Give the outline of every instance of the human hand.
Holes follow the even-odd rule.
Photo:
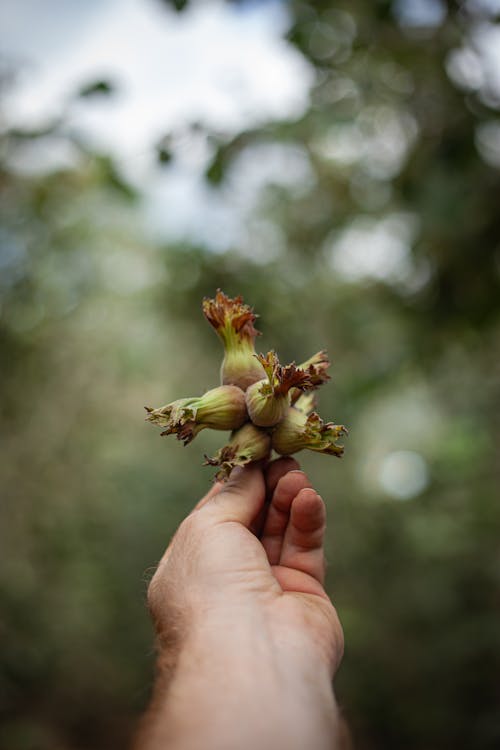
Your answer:
[[[330,682],[342,655],[343,636],[336,612],[323,587],[324,571],[323,539],[325,528],[325,505],[293,458],[281,458],[271,464],[265,471],[255,466],[233,472],[228,483],[215,485],[181,524],[158,567],[149,587],[149,601],[159,637],[159,687],[148,726],[151,737],[162,737],[162,742],[151,740],[148,748],[172,747],[207,748],[288,747],[335,748],[335,705]],[[247,743],[241,741],[242,730]]]
[[[334,608],[323,587],[325,571],[323,544],[326,521],[325,504],[292,458],[282,458],[270,464],[265,472],[256,467],[234,470],[228,483],[216,483],[180,526],[161,561],[149,587],[149,602],[159,635],[160,649],[171,645],[175,637],[177,649],[181,647],[183,638],[203,623],[207,631],[210,626],[243,630],[251,625],[262,629],[272,641],[275,651],[299,648],[328,667],[331,676],[340,662],[343,649],[342,630]]]

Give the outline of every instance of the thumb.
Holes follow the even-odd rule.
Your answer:
[[[263,506],[265,499],[265,484],[262,469],[252,465],[243,467],[236,467],[231,473],[229,480],[221,486],[218,492],[207,499],[198,512],[210,515],[217,522],[237,522],[249,527]]]

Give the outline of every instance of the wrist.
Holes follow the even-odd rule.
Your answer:
[[[336,711],[329,668],[316,652],[291,633],[284,633],[283,638],[276,638],[260,614],[250,610],[224,622],[209,616],[202,622],[195,623],[184,640],[176,661],[176,667],[165,691],[165,706],[169,713],[173,747],[181,737],[188,747],[280,747],[299,748],[307,746],[313,748],[331,747],[336,725]],[[241,737],[248,737],[251,741],[241,744]],[[318,737],[317,744],[311,744],[311,737]],[[226,739],[226,744],[221,744],[221,737]]]
[[[322,637],[304,623],[294,625],[287,622],[276,625],[271,617],[266,617],[265,609],[243,604],[233,603],[231,607],[223,607],[202,612],[200,607],[189,619],[189,626],[184,629],[183,635],[179,632],[176,637],[160,642],[159,668],[171,670],[173,665],[179,664],[188,671],[192,668],[199,670],[200,666],[213,666],[212,662],[222,663],[225,671],[239,673],[244,666],[249,666],[251,671],[258,671],[262,674],[275,670],[277,679],[282,674],[290,671],[297,675],[313,672],[318,682],[330,686],[332,681],[332,654],[334,647],[328,638]]]

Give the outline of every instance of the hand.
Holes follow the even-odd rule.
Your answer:
[[[171,744],[154,744],[149,747],[183,747],[197,747],[190,706],[200,723],[198,733],[201,747],[211,747],[208,729],[213,733],[213,747],[266,747],[271,733],[277,733],[276,742],[286,741],[289,747],[331,747],[335,708],[330,681],[341,658],[343,646],[342,630],[334,608],[323,588],[325,566],[323,548],[326,515],[324,504],[294,460],[285,457],[271,464],[265,472],[256,466],[234,471],[228,483],[215,485],[180,526],[159,565],[149,587],[149,602],[159,636],[160,700],[170,721],[159,721],[158,695],[155,712],[157,729],[168,724]],[[248,745],[234,744],[244,725],[251,734]],[[168,696],[175,695],[176,707]],[[311,741],[315,732],[318,742]]]

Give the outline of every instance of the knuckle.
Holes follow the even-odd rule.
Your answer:
[[[236,479],[233,483],[225,485],[213,499],[213,507],[217,507],[224,504],[228,498],[241,495],[243,491],[243,487],[238,486]]]
[[[335,651],[335,657],[334,661],[336,670],[338,668],[343,658],[345,645],[343,628],[337,614],[336,610],[334,610],[334,615],[332,623],[332,632]]]
[[[180,538],[183,540],[199,533],[201,525],[200,516],[200,510],[192,513],[185,517],[179,526],[179,527],[175,537]]]
[[[147,605],[149,610],[153,617],[155,617],[159,607],[162,596],[161,593],[162,584],[157,570],[150,582],[147,589]]]

